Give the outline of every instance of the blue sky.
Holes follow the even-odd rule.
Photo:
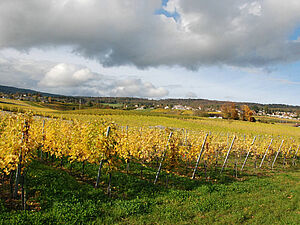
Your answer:
[[[174,12],[170,12],[164,9],[165,6],[166,8],[168,1],[169,0],[162,0],[162,5],[161,5],[162,7],[156,10],[155,13],[155,14],[160,15],[165,15],[167,17],[174,18],[175,21],[178,21],[180,17],[180,16],[176,11]]]
[[[289,40],[297,40],[300,36],[300,26],[298,27],[296,27],[292,33],[289,38]]]
[[[62,94],[97,96],[129,96],[153,98],[201,98],[221,100],[267,103],[278,103],[300,105],[300,40],[300,2],[291,0],[279,1],[231,0],[231,5],[215,0],[208,1],[192,0],[154,0],[150,2],[145,0],[117,0],[113,2],[106,0],[100,2],[95,0],[83,1],[31,1],[31,9],[23,2],[11,2],[5,0],[0,7],[0,68],[0,84],[15,86]]]

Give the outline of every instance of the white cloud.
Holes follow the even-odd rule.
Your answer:
[[[178,5],[178,1],[169,1],[164,7],[163,5],[163,9],[171,13],[175,13],[176,11],[176,5]]]
[[[85,67],[72,64],[47,62],[48,61],[42,61],[11,59],[0,57],[0,80],[2,85],[14,86],[24,88],[29,88],[35,90],[39,90],[58,94],[71,95],[98,96],[120,96],[133,97],[158,98],[167,96],[169,92],[165,88],[159,87],[155,87],[151,82],[146,82],[141,79],[127,77],[119,78],[92,72],[92,71]]]
[[[44,77],[39,83],[41,86],[52,87],[74,87],[82,85],[82,83],[86,82],[95,78],[95,76],[89,69],[85,68],[78,68],[78,66],[62,63],[60,63],[50,69],[50,71],[46,73]]]
[[[112,97],[113,96],[120,96],[127,97],[125,96],[146,97],[150,97],[157,98],[168,95],[168,91],[165,89],[161,87],[160,88],[156,88],[152,83],[148,82],[144,82],[140,79],[124,79],[126,80],[121,80],[117,82],[116,82],[115,86],[116,86],[111,92]]]
[[[31,60],[23,59],[7,58],[0,56],[0,80],[2,85],[7,85],[25,88],[32,88],[32,89],[36,88],[36,84],[42,79],[46,71],[56,64],[51,62],[43,61],[36,62]]]
[[[51,0],[1,0],[0,7],[0,48],[10,47],[25,50],[35,47],[56,46],[71,46],[76,54],[89,58],[96,59],[105,66],[134,65],[140,68],[150,67],[179,65],[191,69],[196,69],[200,66],[224,64],[234,66],[252,66],[259,67],[276,63],[296,61],[300,59],[300,43],[287,40],[289,35],[300,22],[300,0],[229,0],[225,1],[215,0],[169,0],[165,9],[172,13],[176,10],[180,17],[177,23],[172,19],[161,15],[155,15],[155,11],[161,7],[161,0],[87,0]]]
[[[251,15],[257,16],[261,16],[262,14],[262,7],[260,3],[256,1],[250,3],[246,3],[240,6],[241,11],[246,10],[247,13]]]

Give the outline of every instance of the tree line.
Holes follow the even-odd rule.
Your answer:
[[[241,120],[246,121],[254,122],[256,121],[253,115],[254,115],[254,111],[251,110],[248,105],[242,105],[240,110],[239,111],[235,103],[226,103],[221,106],[222,117],[225,119]]]

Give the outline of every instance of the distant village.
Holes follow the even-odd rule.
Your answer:
[[[263,110],[261,110],[255,115],[263,116],[267,116],[283,119],[293,119],[295,120],[299,118],[299,114],[298,114],[295,112],[288,112],[278,111],[271,113],[267,113]]]
[[[38,93],[16,93],[14,94],[0,93],[0,97],[5,98],[26,101],[39,102],[45,104],[50,104],[56,102],[63,103],[67,103],[77,105],[79,106],[71,109],[78,109],[87,107],[102,108],[116,108],[120,109],[137,110],[154,109],[175,110],[180,110],[193,111],[196,115],[198,111],[199,112],[206,112],[208,117],[222,119],[223,117],[221,108],[222,108],[220,104],[204,105],[193,105],[193,106],[181,104],[169,104],[167,100],[160,104],[154,104],[157,102],[154,100],[149,100],[141,99],[141,100],[134,98],[115,98],[117,100],[112,101],[114,98],[88,97],[57,96],[55,95],[51,96]],[[255,105],[252,107],[250,107],[252,111],[254,116],[265,116],[272,117],[284,120],[300,120],[300,110],[291,110],[283,109],[285,110],[275,109],[268,109],[268,107],[261,108]],[[239,115],[243,113],[240,107],[236,107],[237,112]],[[114,104],[109,104],[107,103],[119,103],[118,106],[114,106]],[[122,100],[118,102],[118,99]],[[104,100],[110,100],[107,102]]]
[[[268,116],[283,119],[296,119],[300,118],[298,113],[294,112],[276,111],[272,113],[268,113],[264,111],[266,110],[259,110],[258,112],[254,112],[255,115],[260,116]],[[174,105],[173,107],[167,106],[162,107],[159,105],[157,105],[156,108],[161,108],[175,110],[190,110],[195,111],[200,110],[200,111],[205,109],[202,108],[204,107],[199,106],[198,108],[194,108],[190,106],[182,105]],[[205,110],[211,112],[222,113],[222,111],[217,109],[211,108],[206,108]],[[135,104],[136,110],[142,110],[146,109],[146,106],[142,106],[136,105]],[[240,114],[241,112],[241,110],[237,109]],[[221,118],[223,117],[218,117]]]

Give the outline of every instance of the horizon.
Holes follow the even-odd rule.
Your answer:
[[[300,3],[290,0],[284,1],[230,0],[230,2],[186,0],[154,0],[150,2],[143,0],[129,0],[99,1],[95,0],[36,1],[3,0],[0,7],[0,84],[68,96],[117,97],[133,97],[149,99],[202,99],[214,101],[226,101],[263,104],[280,104],[294,106],[300,106],[300,59]]]
[[[115,97],[107,96],[86,96],[66,95],[62,95],[55,93],[41,92],[37,90],[30,89],[17,87],[11,86],[5,86],[0,84],[0,86],[8,87],[10,88],[23,89],[39,93],[54,95],[61,97],[65,97],[84,98],[131,98],[140,99],[157,101],[164,100],[201,100],[208,101],[223,102],[243,104],[243,103],[246,104],[267,105],[280,105],[294,107],[300,107],[300,105],[293,105],[281,103],[270,103],[250,102],[245,102],[241,101],[239,102],[229,101],[231,100],[226,101],[215,99],[194,98],[180,98],[182,97],[174,98],[167,97],[165,98],[156,98],[136,97],[124,96],[120,97],[114,96]]]

